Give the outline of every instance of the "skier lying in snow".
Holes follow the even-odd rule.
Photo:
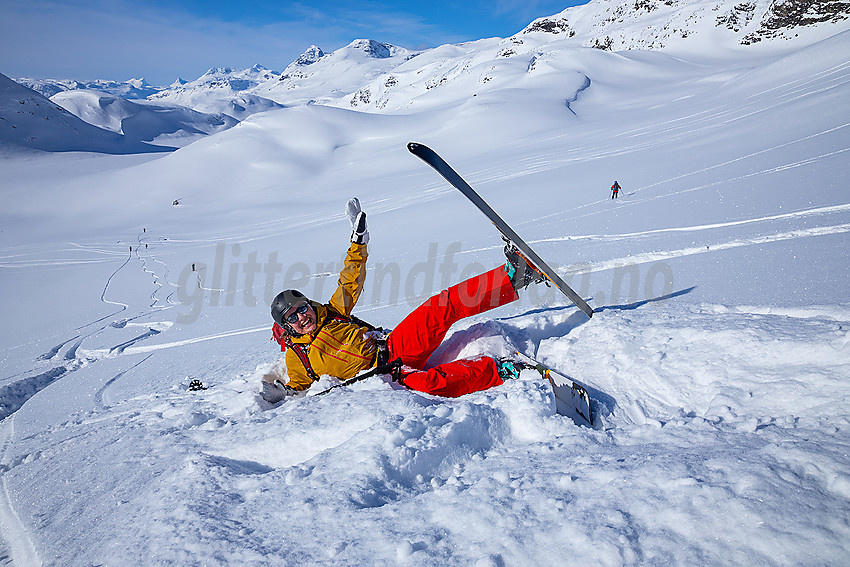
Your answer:
[[[288,383],[268,377],[263,381],[262,397],[272,404],[307,388],[323,374],[347,380],[362,371],[376,367],[389,368],[395,363],[395,379],[410,389],[442,396],[455,397],[503,384],[503,378],[514,377],[522,364],[516,361],[499,361],[486,357],[448,362],[424,371],[425,363],[442,341],[452,324],[463,319],[518,300],[517,290],[544,280],[539,271],[509,247],[504,250],[508,259],[506,264],[454,286],[429,299],[411,313],[387,335],[350,315],[363,288],[366,275],[367,245],[369,238],[365,216],[356,197],[347,203],[346,212],[352,226],[351,242],[335,293],[326,305],[313,301],[297,290],[284,290],[272,301],[273,335],[285,353]]]

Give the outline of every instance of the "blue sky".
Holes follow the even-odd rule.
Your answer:
[[[119,80],[143,77],[156,86],[169,84],[179,77],[192,81],[211,67],[247,68],[257,63],[279,71],[315,43],[328,53],[362,37],[412,48],[422,48],[495,36],[506,37],[518,32],[535,18],[554,14],[587,0],[471,0],[454,2],[438,0],[401,1],[381,0],[246,1],[232,0],[0,0],[0,72],[11,77],[94,79],[100,78]]]

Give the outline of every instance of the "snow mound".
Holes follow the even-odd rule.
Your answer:
[[[538,356],[562,371],[579,374],[602,388],[594,394],[610,407],[602,431],[577,426],[554,412],[553,395],[543,380],[517,380],[491,390],[449,400],[407,391],[378,376],[327,395],[293,399],[272,411],[257,397],[257,380],[271,365],[231,378],[209,376],[206,391],[186,392],[185,382],[156,393],[115,399],[123,375],[101,387],[97,405],[44,432],[34,431],[7,450],[6,486],[14,493],[26,490],[32,503],[18,514],[26,525],[41,517],[40,553],[72,562],[116,561],[136,565],[141,545],[146,561],[159,563],[216,562],[251,565],[300,563],[391,564],[397,561],[460,564],[487,556],[509,563],[552,565],[564,562],[563,537],[575,538],[568,557],[614,564],[660,555],[679,565],[702,557],[731,558],[730,563],[763,562],[779,555],[794,563],[840,561],[848,530],[825,519],[842,513],[850,485],[835,428],[846,429],[848,352],[847,311],[801,310],[799,318],[781,314],[756,316],[746,308],[699,304],[684,310],[659,305],[643,312],[608,309],[566,335],[541,338],[564,311],[563,307],[492,322],[463,339],[467,351],[485,350],[536,327]],[[87,498],[65,506],[61,492],[35,479],[46,474],[61,483],[84,487]],[[97,524],[102,544],[60,536],[68,523]],[[806,523],[787,511],[815,504],[824,512]],[[139,513],[146,519],[144,537],[134,526]],[[23,436],[29,421],[22,413],[17,420]],[[820,541],[816,549],[802,544],[813,537]],[[280,525],[287,525],[288,541],[280,539]],[[492,539],[493,530],[512,536]]]

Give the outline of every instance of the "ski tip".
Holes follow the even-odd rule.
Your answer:
[[[416,142],[409,142],[407,145],[408,150],[412,153],[416,155],[421,155],[423,152],[428,150],[427,146]]]

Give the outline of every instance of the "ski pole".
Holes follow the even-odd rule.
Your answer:
[[[400,370],[402,365],[401,359],[397,359],[384,365],[378,366],[367,372],[344,381],[328,388],[316,394],[318,396],[323,395],[336,388],[346,386],[364,380],[373,376],[384,374],[390,374],[393,378],[394,382],[398,380],[397,375],[400,374]]]

